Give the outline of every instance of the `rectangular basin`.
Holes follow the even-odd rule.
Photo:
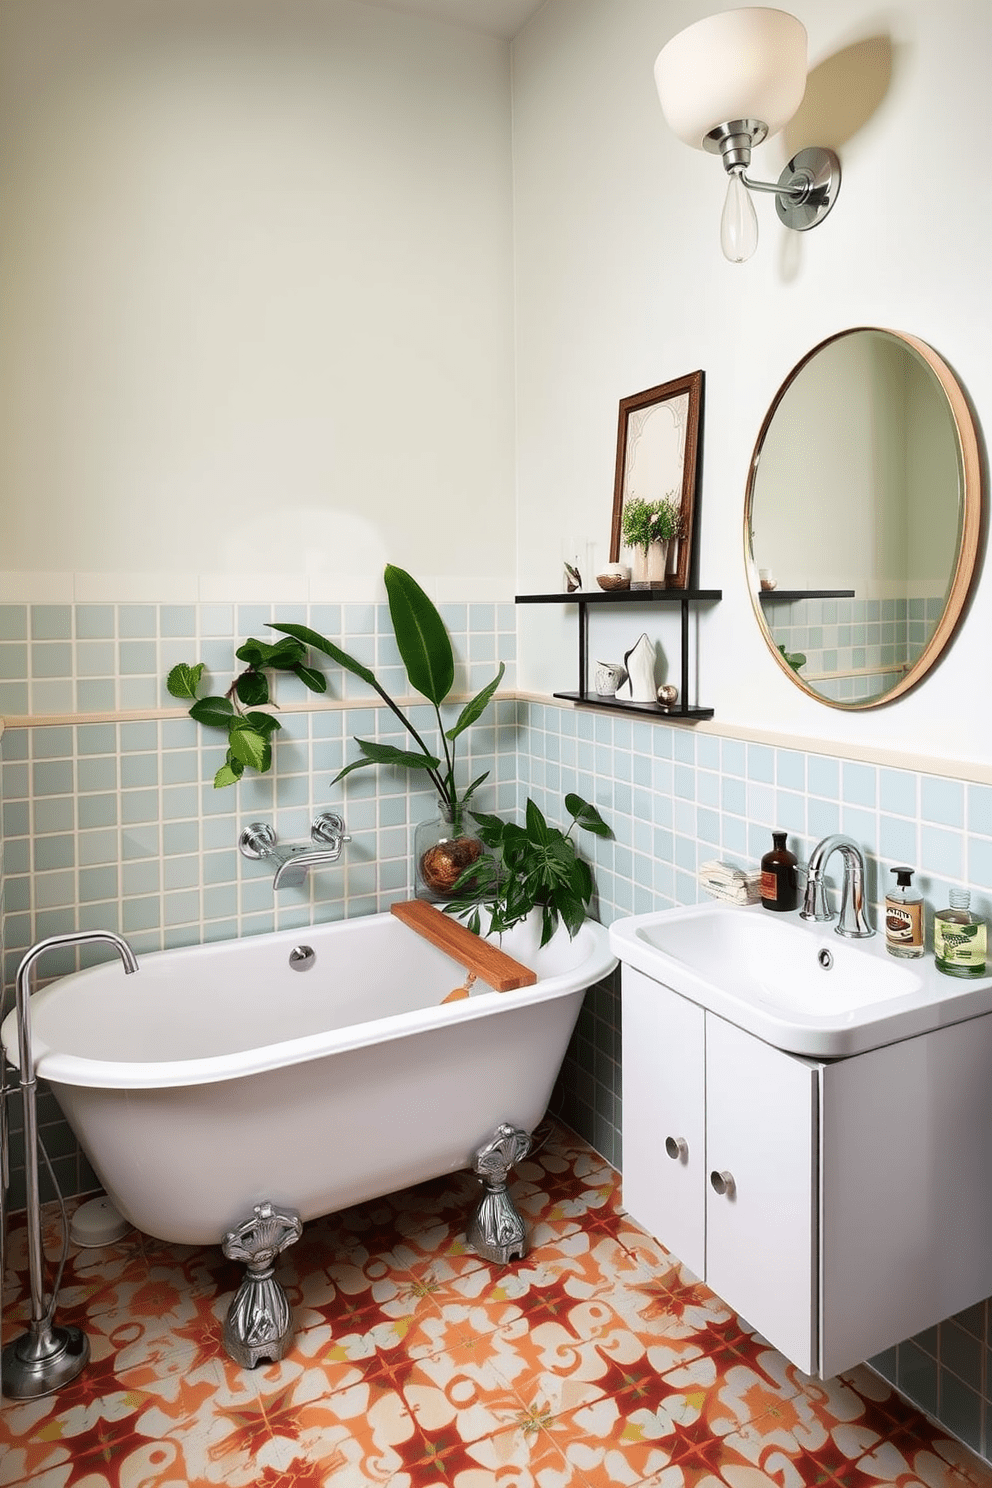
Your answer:
[[[710,901],[700,905],[620,919],[610,929],[611,947],[619,959],[673,990],[783,1050],[820,1058],[845,1057],[992,1010],[992,977],[974,981],[948,977],[937,971],[931,954],[911,962],[889,956],[882,933],[857,941],[837,935],[834,922],[807,922],[797,913],[772,913],[759,905],[743,908]]]

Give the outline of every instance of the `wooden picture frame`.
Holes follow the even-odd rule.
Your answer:
[[[683,589],[693,587],[696,528],[698,524],[697,484],[701,471],[700,455],[704,373],[700,370],[620,400],[610,552],[610,562],[620,561],[622,509],[627,498],[638,494],[649,499],[663,497],[673,489],[680,493],[681,533],[675,562],[667,577],[666,588]]]

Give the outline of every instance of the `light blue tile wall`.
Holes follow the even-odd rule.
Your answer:
[[[435,794],[418,777],[385,768],[358,772],[336,787],[331,782],[341,766],[358,756],[354,735],[401,743],[402,728],[387,709],[369,706],[370,689],[328,662],[329,695],[354,706],[291,712],[314,699],[295,678],[277,678],[282,730],[270,776],[245,778],[237,787],[215,791],[211,783],[227,748],[224,734],[202,728],[186,716],[17,726],[16,714],[175,707],[163,680],[176,661],[207,661],[211,691],[224,692],[237,669],[233,651],[250,633],[265,637],[270,618],[308,624],[367,661],[394,696],[408,691],[385,605],[334,605],[272,610],[261,606],[0,606],[0,637],[30,638],[30,647],[6,644],[9,691],[0,705],[8,720],[2,743],[2,834],[5,850],[3,945],[4,1009],[11,1005],[15,972],[26,949],[46,936],[79,929],[109,928],[124,934],[138,954],[376,912],[411,894],[411,839],[415,823],[435,814]],[[307,887],[273,893],[271,870],[237,853],[238,832],[249,820],[269,820],[283,840],[307,840],[314,815],[330,808],[341,810],[352,838],[339,865],[309,876]],[[477,690],[495,676],[497,655],[507,663],[507,687],[515,682],[515,614],[512,604],[471,606],[476,629],[468,630],[468,605],[442,606],[457,655],[455,691]],[[465,782],[490,771],[476,798],[483,810],[514,809],[518,703],[502,699],[458,743]],[[97,1183],[49,1094],[40,1107],[43,1135],[65,1193],[85,1192]],[[13,1102],[12,1207],[24,1203],[19,1102]],[[99,956],[85,952],[49,955],[41,971],[58,975]],[[435,718],[428,704],[410,710],[425,736]]]
[[[683,727],[532,704],[521,722],[519,770],[521,803],[530,793],[549,817],[561,819],[563,793],[573,789],[597,803],[614,830],[614,841],[586,838],[585,847],[595,866],[599,917],[607,923],[619,915],[699,902],[696,863],[717,856],[753,868],[768,846],[773,825],[788,828],[790,848],[804,861],[820,837],[838,829],[851,833],[865,850],[875,922],[894,867],[905,863],[917,868],[916,883],[926,900],[928,925],[954,885],[969,886],[976,911],[992,920],[992,788],[941,777],[702,735]],[[992,1450],[992,1299],[899,1344],[871,1362],[900,1388],[981,1454]],[[619,979],[589,993],[566,1058],[556,1097],[563,1117],[618,1167],[622,1167],[621,1049]],[[594,739],[595,758],[582,749]]]
[[[337,676],[332,689],[355,705],[341,712],[287,713],[273,777],[216,793],[209,782],[224,750],[185,717],[8,728],[3,738],[4,970],[8,991],[22,951],[43,935],[99,925],[124,930],[139,952],[373,912],[410,893],[411,825],[434,809],[431,795],[380,769],[331,788],[329,780],[351,754],[350,735],[389,731],[390,722],[354,679]],[[469,734],[468,770],[493,772],[481,805],[510,812],[531,794],[550,819],[562,820],[564,793],[575,790],[598,806],[614,830],[612,841],[584,840],[594,866],[600,919],[697,902],[697,865],[713,855],[753,866],[766,849],[772,827],[783,826],[801,859],[821,836],[841,828],[855,835],[867,853],[871,901],[883,898],[891,867],[910,863],[932,914],[955,884],[971,885],[976,910],[992,918],[992,787],[700,733],[685,727],[542,703],[506,701]],[[80,710],[107,695],[113,708],[163,705],[162,678],[175,660],[203,660],[229,678],[232,642],[262,629],[270,613],[255,606],[91,606],[0,606],[0,708],[22,712],[66,691]],[[992,1442],[992,1352],[986,1303],[892,1349],[875,1364],[979,1452]],[[564,1118],[619,1168],[622,1132],[619,980],[616,976],[588,993],[554,1098]],[[240,824],[255,817],[272,819],[283,837],[305,838],[314,811],[341,805],[354,839],[342,864],[276,903],[268,872],[234,851]],[[514,685],[514,607],[453,605],[445,609],[466,690],[484,685],[502,658]],[[387,616],[374,606],[329,606],[279,616],[312,624],[389,674],[388,686],[402,686]],[[49,1093],[39,1107],[44,1136],[66,1192],[85,1192],[96,1183]],[[76,670],[60,676],[68,643]],[[14,1132],[13,1158],[21,1166],[20,1132]]]

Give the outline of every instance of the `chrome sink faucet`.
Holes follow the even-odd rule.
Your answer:
[[[828,905],[824,877],[827,864],[834,852],[840,852],[844,861],[844,872],[839,915],[836,933],[849,938],[866,938],[875,934],[868,921],[864,903],[865,863],[861,849],[850,838],[835,834],[822,839],[813,850],[807,867],[807,880],[801,918],[823,922],[835,918]]]

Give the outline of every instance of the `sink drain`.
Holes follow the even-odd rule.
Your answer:
[[[823,969],[828,970],[832,968],[834,960],[832,952],[829,949],[823,948],[818,953],[817,959],[819,964]]]

